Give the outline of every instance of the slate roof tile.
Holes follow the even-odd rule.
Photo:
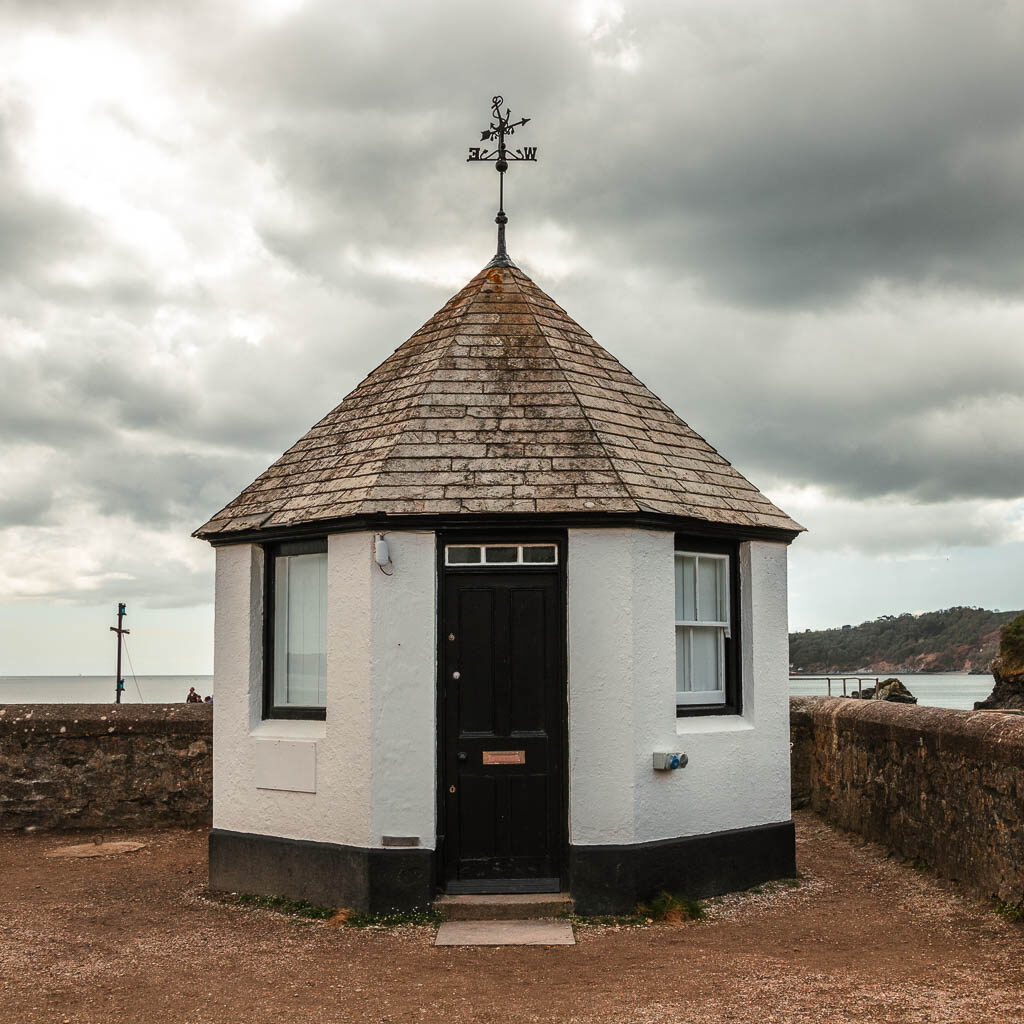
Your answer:
[[[777,508],[515,266],[485,268],[243,492],[197,531],[197,536],[222,539],[232,533],[384,512],[404,515],[518,513],[656,512],[722,524],[800,530],[799,525]]]

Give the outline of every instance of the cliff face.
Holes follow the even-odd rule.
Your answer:
[[[998,654],[992,664],[992,672],[995,684],[992,694],[985,700],[974,704],[975,710],[984,709],[1024,709],[1024,614],[1005,625],[1003,629]]]
[[[958,607],[919,615],[884,616],[860,625],[790,634],[790,664],[795,674],[828,674],[845,673],[884,674],[943,672],[987,673],[998,652],[1002,627],[1021,612],[997,612],[976,608]]]

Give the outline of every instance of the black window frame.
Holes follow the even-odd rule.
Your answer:
[[[729,635],[725,639],[725,702],[712,704],[676,704],[676,718],[718,715],[742,715],[741,628],[741,583],[739,562],[740,542],[719,540],[676,533],[673,557],[677,553],[716,554],[728,556],[729,607],[730,623]],[[673,687],[677,678],[677,672],[673,678]],[[673,631],[676,616],[673,612]]]
[[[326,536],[316,538],[263,544],[264,561],[263,676],[262,719],[326,720],[326,707],[279,706],[274,704],[273,666],[274,660],[275,571],[277,557],[305,554],[326,553],[328,549]]]

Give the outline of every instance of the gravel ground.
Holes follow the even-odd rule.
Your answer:
[[[969,898],[802,813],[797,818],[800,885],[727,896],[708,905],[706,921],[678,926],[578,928],[576,948],[433,948],[433,928],[408,927],[384,931],[336,928],[263,910],[222,905],[204,897],[205,830],[104,834],[106,840],[140,840],[147,845],[139,852],[82,860],[44,856],[83,835],[0,835],[0,1024],[139,1022],[406,1022],[680,1022],[815,1022],[1024,1022],[1024,926],[1005,922],[986,904]]]

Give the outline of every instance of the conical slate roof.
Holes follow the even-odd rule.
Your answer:
[[[504,514],[655,514],[742,528],[803,529],[773,504],[603,348],[516,266],[488,266],[269,468],[195,534],[222,542],[232,534],[382,514],[412,516]]]

